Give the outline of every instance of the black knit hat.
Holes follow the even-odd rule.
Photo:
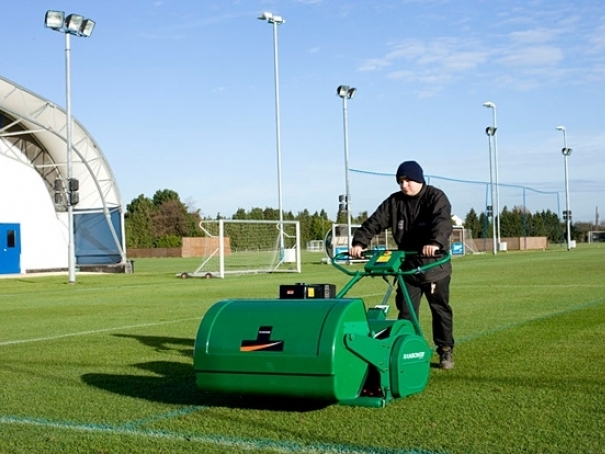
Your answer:
[[[425,184],[422,167],[415,161],[405,161],[399,165],[396,174],[396,178],[397,182],[404,178],[413,181]]]

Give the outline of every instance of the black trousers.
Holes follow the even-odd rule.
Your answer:
[[[432,315],[432,328],[433,340],[437,348],[437,350],[440,354],[444,347],[454,348],[453,328],[453,311],[449,303],[449,290],[451,275],[433,283],[415,284],[406,281],[405,284],[417,317],[419,317],[420,302],[423,294],[426,298]],[[399,311],[398,319],[406,319],[411,320],[408,306],[405,302],[402,290],[398,286],[396,296],[396,305]]]

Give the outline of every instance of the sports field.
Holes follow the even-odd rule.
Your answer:
[[[237,396],[208,395],[196,389],[192,365],[193,342],[201,319],[210,306],[223,298],[277,297],[280,283],[335,283],[339,290],[350,278],[329,265],[320,263],[323,253],[305,254],[302,274],[283,274],[232,276],[222,279],[178,279],[174,274],[195,269],[199,263],[196,259],[137,259],[134,274],[106,275],[77,274],[77,284],[68,285],[67,276],[23,277],[0,280],[0,453],[301,453],[468,454],[493,453],[605,453],[605,247],[595,243],[570,251],[558,246],[545,251],[473,255],[453,258],[452,302],[455,313],[455,369],[447,372],[432,367],[428,387],[421,393],[395,401],[381,409],[338,406],[318,406]],[[380,302],[386,286],[380,279],[366,279],[357,284],[347,296],[361,296],[369,307]],[[423,301],[420,317],[425,335],[431,337],[428,306]]]

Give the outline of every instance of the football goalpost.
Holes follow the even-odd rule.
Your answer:
[[[212,246],[206,249],[200,265],[194,272],[180,274],[180,278],[195,277],[202,277],[206,278],[217,277],[223,278],[229,274],[268,273],[280,272],[289,273],[301,273],[300,221],[292,221],[238,220],[222,219],[216,220],[201,221],[200,227],[209,239]]]

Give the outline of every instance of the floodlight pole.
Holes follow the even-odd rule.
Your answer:
[[[566,211],[564,215],[564,218],[566,222],[567,238],[567,251],[571,250],[571,219],[572,217],[570,209],[569,192],[568,167],[568,157],[571,153],[572,149],[567,147],[566,128],[563,126],[559,126],[555,129],[562,131],[564,140],[564,146],[562,149],[562,153],[564,157],[565,186],[566,204]]]
[[[500,214],[499,174],[498,154],[497,143],[497,128],[496,113],[497,107],[495,103],[491,102],[486,102],[482,105],[492,110],[493,126],[493,146],[494,164],[495,178],[494,182],[495,186],[495,215],[494,219],[497,238],[497,247],[500,251],[501,243]]]
[[[66,127],[67,134],[66,141],[67,151],[66,149],[67,169],[67,182],[68,188],[73,177],[72,137],[72,119],[71,96],[71,60],[70,56],[71,52],[70,41],[71,33],[65,33],[65,57],[66,79],[66,108],[67,122]],[[75,253],[75,243],[73,206],[70,199],[72,194],[68,193],[68,202],[67,206],[68,218],[68,280],[70,284],[76,284],[75,265],[76,260]]]
[[[68,225],[68,278],[69,284],[76,284],[75,267],[76,263],[73,207],[74,203],[72,187],[73,178],[72,137],[71,84],[71,44],[70,40],[72,34],[81,37],[89,37],[94,29],[95,22],[89,19],[85,19],[79,15],[72,14],[66,17],[63,11],[47,11],[45,19],[45,26],[54,30],[65,34],[65,60],[66,82],[66,164],[67,181],[66,186]]]
[[[281,16],[273,15],[272,13],[264,12],[257,19],[266,21],[273,26],[274,69],[275,108],[276,134],[277,170],[278,190],[279,228],[280,253],[282,259],[284,254],[284,237],[283,214],[282,183],[281,143],[280,122],[280,105],[279,82],[278,47],[278,41],[277,26],[286,22]]]
[[[495,256],[497,253],[496,221],[495,210],[494,202],[495,198],[494,184],[493,177],[493,163],[492,142],[491,138],[495,133],[495,128],[491,127],[486,127],[486,133],[488,137],[489,153],[490,184],[491,200],[492,222],[493,220],[492,233],[492,251]]]
[[[352,99],[357,89],[348,86],[342,85],[337,88],[337,95],[343,99],[343,121],[344,143],[345,182],[345,203],[347,215],[347,244],[350,249],[351,245],[352,239],[351,214],[351,200],[349,180],[349,165],[348,161],[349,157],[348,144],[348,127],[347,104],[347,99]]]

